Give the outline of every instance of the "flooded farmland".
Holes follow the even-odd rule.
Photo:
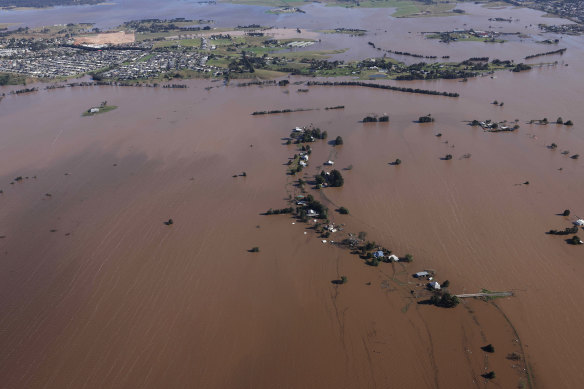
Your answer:
[[[569,49],[562,55],[529,62],[559,62],[520,73],[504,71],[463,82],[452,80],[402,82],[380,81],[393,85],[460,93],[458,99],[359,87],[294,85],[307,79],[291,77],[288,86],[237,86],[237,82],[184,80],[185,89],[92,86],[57,89],[4,97],[0,103],[0,256],[0,380],[6,388],[149,387],[263,388],[286,387],[486,387],[485,373],[495,370],[500,387],[576,387],[583,378],[579,324],[584,318],[580,303],[584,296],[579,277],[584,267],[582,247],[567,245],[565,237],[546,235],[549,229],[562,229],[584,213],[584,162],[569,156],[584,153],[581,73],[584,69],[582,37],[562,36],[560,46]],[[482,55],[519,62],[525,56],[548,49],[535,41],[557,37],[536,30],[542,13],[521,9],[493,10],[463,4],[469,15],[444,18],[393,19],[390,11],[333,9],[332,16],[362,15],[349,20],[317,22],[314,16],[295,15],[289,20],[253,9],[250,21],[314,29],[344,26],[369,29],[367,36],[323,35],[319,49],[349,48],[339,59],[378,55],[368,41],[385,48],[434,55],[449,55],[455,61]],[[331,220],[388,248],[398,255],[413,254],[414,261],[367,266],[360,257],[331,243],[346,232],[336,232],[325,242],[307,225],[287,215],[262,215],[267,209],[287,207],[287,198],[298,193],[285,165],[299,148],[284,144],[292,128],[311,124],[329,132],[329,139],[312,143],[311,163],[301,174],[308,182],[331,159],[344,175],[345,186],[310,191],[330,208]],[[453,311],[418,303],[413,292],[419,282],[410,275],[424,269],[435,269],[439,281],[449,280],[452,292],[513,291],[515,296],[487,302],[467,298]],[[507,32],[527,31],[531,37],[498,44],[459,42],[448,44],[423,38],[422,31],[440,31],[467,24],[486,28],[492,15],[510,16],[521,21],[502,25]],[[473,119],[516,122],[518,131],[493,133],[468,125]],[[81,113],[104,100],[119,107],[103,115],[82,118]],[[302,108],[314,110],[282,114],[251,116],[255,111]],[[558,116],[574,121],[574,126],[528,123],[546,117],[553,123]],[[390,123],[361,123],[366,115],[388,113]],[[57,17],[94,17],[77,8]],[[435,118],[433,123],[416,123],[426,113]],[[342,147],[329,144],[337,135],[345,139]],[[351,211],[347,216],[332,211],[343,205]],[[349,277],[346,285],[331,283],[343,275]],[[489,343],[496,348],[492,355],[480,349]],[[53,18],[54,10],[33,11]],[[169,18],[181,9],[170,7]],[[570,208],[570,217],[557,215]]]

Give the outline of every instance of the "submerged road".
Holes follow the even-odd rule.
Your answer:
[[[459,294],[455,296],[459,298],[482,297],[502,297],[513,296],[513,292],[490,292],[488,293],[483,293],[463,294]]]

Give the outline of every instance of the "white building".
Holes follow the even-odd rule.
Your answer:
[[[434,281],[432,283],[431,281],[428,285],[431,289],[438,290],[442,289],[441,288],[440,284],[438,282]]]

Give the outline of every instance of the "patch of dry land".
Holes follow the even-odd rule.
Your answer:
[[[82,36],[75,38],[74,43],[78,45],[81,44],[88,44],[99,45],[108,44],[117,45],[122,44],[131,43],[135,42],[135,35],[133,32],[129,33],[123,31],[118,32],[102,33],[94,35]]]

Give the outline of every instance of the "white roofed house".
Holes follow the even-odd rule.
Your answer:
[[[392,254],[391,256],[390,254],[388,258],[390,261],[397,262],[399,261],[399,257],[397,257],[397,256]]]
[[[584,219],[579,219],[575,221],[574,224],[575,225],[580,227],[584,227]]]
[[[429,288],[435,290],[440,290],[441,288],[440,284],[436,281],[433,281],[428,284],[428,286]]]
[[[318,216],[318,213],[312,209],[308,209],[307,211],[307,215],[310,216]]]

